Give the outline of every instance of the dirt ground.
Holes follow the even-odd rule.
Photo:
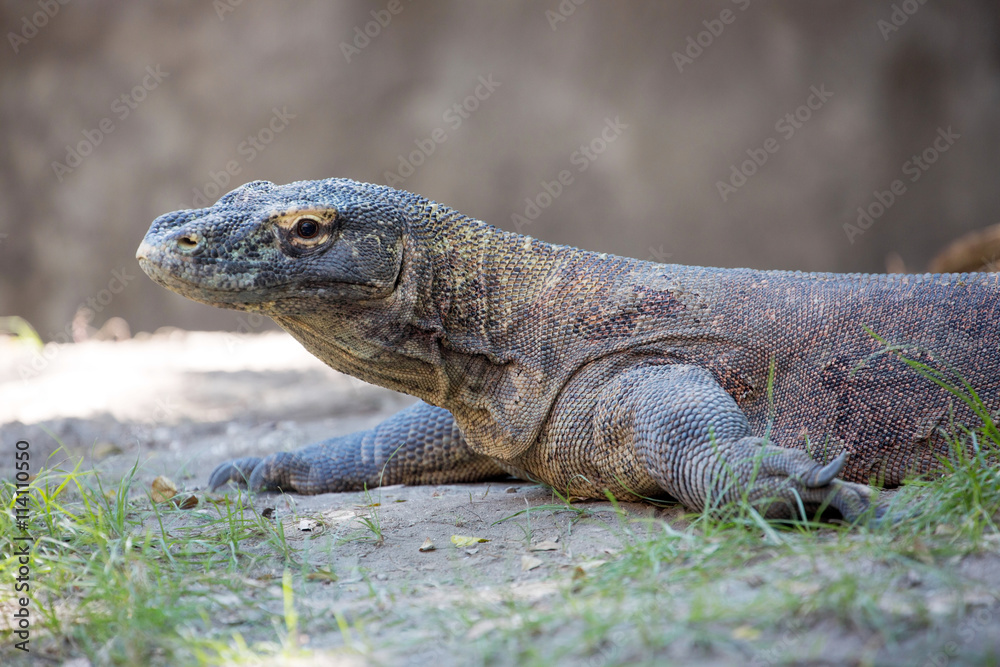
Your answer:
[[[372,426],[414,399],[368,385],[326,368],[284,333],[240,334],[164,331],[121,342],[94,342],[47,346],[41,354],[23,345],[0,342],[0,478],[12,478],[13,442],[29,440],[34,462],[49,458],[69,468],[80,457],[83,469],[94,468],[113,484],[138,461],[137,484],[146,488],[157,475],[166,475],[187,491],[203,493],[210,470],[228,458],[292,449],[323,438]],[[622,549],[621,520],[609,503],[583,503],[591,518],[577,522],[566,512],[538,512],[514,521],[497,521],[555,500],[548,489],[516,479],[490,483],[417,487],[394,486],[370,491],[312,496],[265,494],[253,499],[259,511],[273,506],[275,520],[283,521],[289,541],[302,548],[302,561],[336,571],[336,607],[349,623],[376,605],[448,608],[456,596],[475,596],[483,601],[559,599],[559,586],[583,563],[614,559]],[[810,632],[811,664],[837,664],[839,655],[853,663],[864,651],[865,633],[822,641],[822,627]],[[983,585],[979,609],[994,608],[999,589],[1000,557],[995,553],[968,559],[960,568]],[[392,629],[395,640],[410,632],[408,664],[463,662],[434,642],[421,641],[427,630],[418,623]],[[681,508],[625,503],[627,517],[658,518],[683,526]],[[307,642],[314,650],[342,645],[341,633],[331,620],[326,631],[312,633]],[[298,602],[321,617],[328,612],[331,600],[312,595]],[[989,632],[976,634],[977,645],[1000,642],[996,613],[990,612]],[[370,515],[376,502],[382,543],[357,520]],[[496,619],[472,625],[463,635],[471,640],[496,628]],[[450,541],[453,534],[486,537],[490,541],[457,548]],[[756,576],[738,572],[725,590],[738,590]],[[282,562],[274,558],[271,574],[281,580]],[[438,548],[420,551],[427,539]],[[920,646],[932,640],[915,636]],[[377,638],[379,627],[367,628]]]

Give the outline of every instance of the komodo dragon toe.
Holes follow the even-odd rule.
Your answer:
[[[212,492],[230,482],[246,485],[252,473],[261,461],[261,457],[246,457],[227,461],[217,466],[209,476],[209,487]]]

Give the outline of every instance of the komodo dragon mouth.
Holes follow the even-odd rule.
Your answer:
[[[202,259],[196,273],[190,262],[175,257],[150,244],[144,242],[139,246],[136,257],[142,270],[155,282],[185,297],[209,305],[248,310],[258,310],[274,300],[272,288],[254,295],[252,275],[234,276],[221,272],[212,272],[206,269],[207,264]]]

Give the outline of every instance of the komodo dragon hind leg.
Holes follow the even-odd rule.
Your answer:
[[[843,454],[826,465],[816,462],[806,452],[767,444],[762,438],[752,436],[748,420],[730,395],[725,392],[709,372],[699,367],[684,365],[661,365],[633,369],[619,379],[617,386],[624,389],[617,399],[621,408],[629,412],[626,419],[631,425],[637,459],[644,463],[651,477],[666,491],[697,512],[745,500],[768,519],[798,517],[800,505],[809,515],[826,506],[834,508],[848,521],[856,520],[869,509],[875,494],[869,487],[836,479],[847,457]]]
[[[468,447],[451,414],[446,410],[418,402],[371,429],[316,443],[294,452],[278,452],[262,458],[250,457],[237,459],[220,464],[210,476],[210,486],[213,490],[229,482],[247,483],[252,491],[292,491],[304,494],[347,491],[399,483],[412,484],[454,483],[477,481],[506,474],[490,459],[474,452]]]

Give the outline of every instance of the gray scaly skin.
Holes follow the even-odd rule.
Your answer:
[[[341,178],[279,185],[261,181],[246,184],[207,208],[170,213],[155,220],[136,254],[144,271],[159,284],[201,303],[267,314],[331,368],[424,400],[368,431],[336,437],[299,450],[222,463],[210,477],[213,489],[229,481],[248,481],[251,489],[317,493],[360,489],[363,485],[465,482],[508,474],[543,482],[572,497],[674,497],[696,511],[743,498],[771,518],[795,516],[800,501],[808,513],[828,504],[853,521],[872,505],[871,480],[897,486],[907,474],[932,470],[948,449],[944,431],[950,420],[973,425],[979,422],[966,406],[886,353],[865,327],[892,341],[912,344],[912,356],[933,365],[946,362],[972,384],[992,411],[1000,404],[999,274],[877,275],[778,272],[664,265],[570,248],[503,231],[414,194]],[[772,399],[766,389],[773,366]]]

